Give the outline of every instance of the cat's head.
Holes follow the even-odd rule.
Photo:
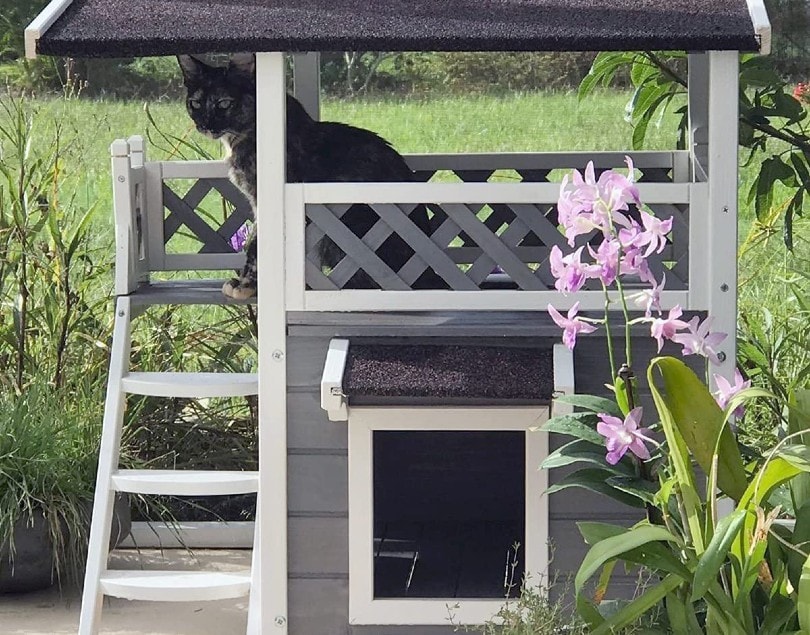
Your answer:
[[[243,135],[255,127],[255,56],[251,54],[232,55],[228,65],[223,67],[210,66],[193,57],[181,54],[178,59],[187,91],[186,108],[199,131],[213,138],[218,138],[224,135]]]

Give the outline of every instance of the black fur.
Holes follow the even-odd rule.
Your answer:
[[[384,139],[370,131],[339,123],[314,121],[294,97],[287,95],[286,165],[288,182],[393,182],[414,180],[414,175],[401,155]],[[188,94],[187,109],[199,132],[221,139],[229,151],[230,178],[248,197],[255,210],[256,196],[256,124],[255,77],[253,56],[233,56],[227,67],[211,67],[189,56],[178,56]],[[256,291],[256,243],[254,235],[247,248],[247,263],[240,279],[227,283],[224,292],[235,297],[247,297]],[[398,236],[392,235],[379,250],[382,259],[396,271],[413,255],[413,250]],[[343,221],[356,235],[363,236],[377,220],[377,215],[367,206],[355,205],[344,214]],[[333,267],[343,254],[331,241],[325,239],[321,244],[322,263]],[[429,221],[425,207],[418,207],[411,214],[411,218],[424,232],[429,233]],[[358,272],[346,286],[376,289],[376,284],[368,276]],[[434,276],[427,272],[420,286],[434,286],[425,281]]]

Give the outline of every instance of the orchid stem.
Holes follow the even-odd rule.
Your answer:
[[[624,317],[625,329],[625,351],[626,363],[628,367],[632,368],[632,353],[630,333],[630,318],[622,283],[618,275],[616,278],[616,283],[620,298]]]
[[[605,297],[605,327],[608,353],[611,370],[611,378],[615,383],[616,371],[613,347],[609,318],[609,310],[611,302],[607,287],[603,283],[602,285]]]

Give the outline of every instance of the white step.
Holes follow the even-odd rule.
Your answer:
[[[196,373],[174,372],[132,372],[122,377],[122,388],[125,393],[163,397],[200,398],[249,396],[258,394],[258,376],[254,373],[216,373],[206,372]]]
[[[241,597],[249,594],[251,582],[249,571],[232,573],[224,572],[178,571],[148,571],[108,570],[103,573],[100,582],[102,592],[107,595],[133,600],[176,602],[221,600]]]
[[[113,488],[118,491],[144,494],[188,496],[223,495],[253,493],[258,490],[258,471],[211,471],[189,470],[118,470],[111,476]]]

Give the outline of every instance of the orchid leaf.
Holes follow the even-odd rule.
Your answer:
[[[604,448],[583,440],[575,440],[559,448],[547,456],[540,465],[541,469],[552,469],[575,463],[588,463],[619,476],[631,476],[635,473],[632,465],[626,460],[619,461],[616,465],[611,465],[606,462]]]
[[[549,494],[572,487],[580,487],[609,497],[628,506],[643,507],[644,503],[639,499],[609,485],[606,480],[614,474],[604,469],[584,468],[565,476],[556,483],[547,488],[546,493]]]
[[[802,472],[800,468],[796,467],[781,456],[776,456],[766,463],[755,478],[750,482],[738,504],[738,509],[743,508],[749,505],[760,506],[769,496],[773,489],[786,482]]]
[[[604,439],[595,429],[598,419],[595,413],[588,412],[586,413],[578,413],[556,416],[548,420],[540,429],[543,431],[571,436],[598,445],[604,445]]]
[[[804,563],[798,588],[798,597],[797,610],[800,629],[801,633],[810,633],[810,557]]]
[[[563,395],[555,398],[555,401],[579,407],[594,413],[606,413],[618,417],[623,417],[621,411],[615,402],[607,398],[590,395]]]
[[[607,562],[649,543],[670,542],[679,543],[679,539],[663,527],[645,524],[641,524],[624,533],[607,538],[593,545],[585,556],[575,577],[575,592],[580,593],[587,581]]]
[[[806,559],[810,554],[810,501],[806,501],[799,509],[795,511],[795,521],[792,533],[789,541],[799,551],[789,550],[787,558],[788,570],[788,577],[792,585],[797,588],[800,580],[802,568]]]
[[[701,556],[694,573],[694,579],[692,583],[691,601],[695,602],[704,596],[713,580],[715,580],[723,564],[727,559],[731,545],[743,526],[745,518],[748,512],[744,509],[739,509],[721,519],[718,523],[714,534],[705,551]]]
[[[672,416],[673,421],[685,443],[700,466],[707,473],[711,470],[714,451],[718,445],[717,483],[720,490],[735,500],[739,500],[743,493],[747,479],[741,454],[731,431],[724,423],[723,413],[704,384],[687,365],[673,357],[655,358],[651,363],[650,370],[657,369],[663,380],[665,393],[662,398]]]
[[[758,631],[758,635],[781,635],[785,632],[784,627],[796,613],[796,606],[792,599],[778,594],[769,599],[765,607],[765,611],[764,618]]]
[[[653,504],[658,487],[655,483],[635,476],[630,476],[621,475],[610,477],[606,482],[610,485],[621,491],[626,492],[641,499],[646,503]]]
[[[625,553],[621,557],[625,562],[645,567],[650,570],[656,570],[678,575],[686,581],[691,581],[692,575],[689,570],[674,554],[669,548],[658,542],[651,542]],[[632,529],[606,523],[592,522],[579,522],[577,525],[586,543],[592,546],[606,539],[627,534]]]
[[[668,595],[684,582],[677,576],[671,573],[658,584],[648,589],[638,597],[626,605],[592,631],[592,635],[611,634],[635,622],[663,600]]]

